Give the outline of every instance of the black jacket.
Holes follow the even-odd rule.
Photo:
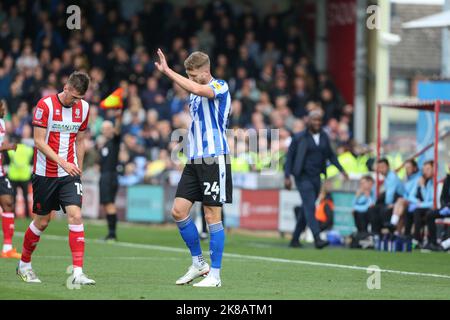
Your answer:
[[[285,177],[288,178],[291,174],[297,177],[300,175],[304,166],[306,153],[308,144],[306,138],[310,134],[308,130],[305,130],[296,134],[292,137],[292,141],[289,147],[288,152],[286,157],[286,161],[284,169]],[[344,171],[331,147],[330,141],[328,136],[322,129],[320,132],[320,144],[325,144],[326,155],[324,155],[324,159],[327,159],[334,165],[342,172]],[[325,160],[321,165],[322,169],[322,173],[326,174],[326,170],[327,164]]]
[[[441,205],[441,207],[445,207],[450,205],[450,174],[447,174],[447,175],[444,181],[440,199]]]

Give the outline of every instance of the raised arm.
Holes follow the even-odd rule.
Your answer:
[[[120,136],[121,132],[122,125],[123,109],[120,109],[115,111],[115,117],[114,128],[114,132],[116,136]]]
[[[214,90],[208,85],[199,84],[179,74],[171,69],[168,65],[165,57],[161,49],[158,49],[157,52],[160,61],[155,63],[155,65],[159,71],[168,76],[171,80],[175,82],[184,89],[189,92],[199,96],[206,97],[210,99],[214,98],[215,96]]]

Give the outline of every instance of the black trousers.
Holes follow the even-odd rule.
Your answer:
[[[405,227],[405,235],[410,237],[411,233],[412,226],[414,226],[414,232],[413,236],[417,241],[421,242],[423,238],[423,235],[422,230],[425,224],[428,213],[432,211],[431,209],[425,208],[416,208],[412,213],[408,213],[406,216]]]
[[[365,211],[366,212],[353,211],[353,215],[356,228],[358,233],[368,232],[368,227],[370,220],[370,215],[369,210]]]
[[[21,188],[23,194],[25,206],[25,215],[28,219],[30,217],[30,213],[28,205],[28,188],[30,181],[16,181],[10,180],[14,193],[14,206],[16,205],[16,201],[17,193],[18,188]]]
[[[379,234],[381,233],[381,229],[386,225],[389,223],[391,217],[393,212],[393,208],[389,208],[383,203],[379,203],[369,208],[367,212],[369,221],[372,229],[371,228],[372,233]]]
[[[437,229],[435,221],[436,219],[445,218],[446,216],[440,214],[438,210],[429,210],[427,213],[426,217],[426,221],[428,230],[428,241],[434,244],[437,244]]]

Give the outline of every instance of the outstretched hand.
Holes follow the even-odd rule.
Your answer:
[[[158,48],[157,53],[160,61],[159,62],[155,62],[155,65],[160,72],[165,73],[169,70],[169,69],[165,56],[162,51],[162,50]]]

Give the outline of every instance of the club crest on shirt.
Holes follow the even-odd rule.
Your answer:
[[[55,110],[55,115],[58,116],[61,114],[60,110],[58,109]]]
[[[80,118],[80,109],[75,109],[75,118]]]
[[[35,115],[35,119],[39,120],[42,119],[43,113],[43,109],[39,108],[37,108],[36,111]]]

